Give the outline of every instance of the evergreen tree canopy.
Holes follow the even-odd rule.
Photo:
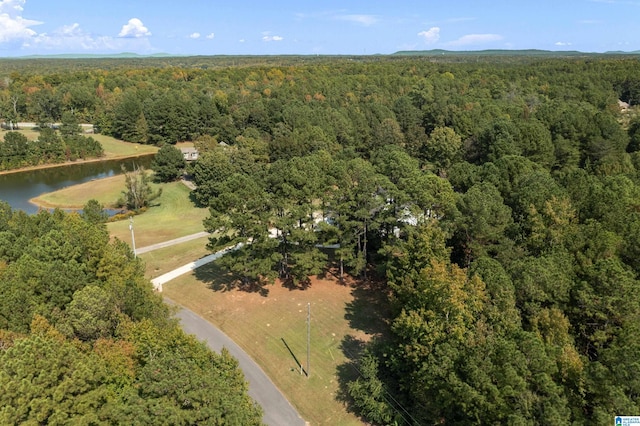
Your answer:
[[[174,181],[180,178],[186,166],[186,162],[181,151],[173,145],[164,144],[155,155],[151,167],[154,172],[154,181],[159,182],[169,182]]]
[[[261,409],[247,396],[247,385],[236,361],[225,351],[220,354],[213,353],[192,337],[187,337],[169,315],[169,311],[144,275],[143,264],[134,257],[127,245],[119,241],[110,242],[105,226],[71,213],[41,211],[33,217],[11,209],[4,203],[0,204],[0,354],[0,424],[166,424],[261,425]]]

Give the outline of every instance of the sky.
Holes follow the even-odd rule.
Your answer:
[[[319,0],[224,0],[0,0],[0,57],[55,54],[109,54],[132,52],[144,55],[162,53],[181,55],[277,55],[281,54],[324,55],[336,54],[353,55],[390,54],[398,51],[442,49],[454,50],[515,49],[575,50],[584,52],[631,51],[640,50],[640,30],[636,27],[640,12],[640,0]]]

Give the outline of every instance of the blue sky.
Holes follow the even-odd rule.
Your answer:
[[[640,50],[640,32],[636,27],[640,12],[640,0],[457,0],[344,0],[304,1],[277,0],[264,3],[257,0],[147,0],[0,0],[0,57],[38,54],[135,52],[142,54],[162,53],[195,55],[332,54],[389,54],[401,50],[447,49],[452,50],[513,49],[575,50],[587,52],[601,52],[615,50],[631,51]]]

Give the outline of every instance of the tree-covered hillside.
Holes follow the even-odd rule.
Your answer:
[[[0,202],[0,390],[0,424],[184,424],[260,424],[261,411],[247,395],[247,386],[235,360],[226,352],[215,354],[193,338],[184,334],[170,317],[168,309],[144,277],[142,263],[134,258],[128,246],[120,241],[110,242],[106,228],[76,214],[42,211],[31,217]]]

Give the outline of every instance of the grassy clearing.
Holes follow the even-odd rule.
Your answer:
[[[159,148],[152,145],[147,145],[125,142],[106,135],[98,134],[88,134],[87,136],[91,137],[101,143],[105,152],[105,158],[114,158],[151,154],[157,152]],[[40,132],[32,129],[22,129],[16,131],[26,136],[28,140],[34,140],[38,139]],[[5,131],[3,130],[0,135],[3,139]]]
[[[384,308],[372,301],[371,292],[365,289],[340,285],[334,280],[315,280],[307,290],[291,290],[280,285],[266,287],[266,292],[247,293],[234,289],[229,280],[213,263],[164,285],[164,295],[191,309],[220,328],[249,353],[283,392],[305,419],[316,425],[361,425],[359,419],[349,412],[339,398],[342,380],[357,376],[357,372],[350,362],[357,357],[362,343],[381,330],[385,325],[375,318],[384,318]],[[189,189],[177,182],[163,185],[163,194],[147,212],[134,218],[134,226],[137,248],[203,231],[202,220],[208,216],[208,210],[194,207],[189,197]],[[153,278],[208,254],[205,237],[177,245],[142,254],[148,278]],[[109,178],[65,189],[62,199],[83,205],[89,198],[104,199],[119,193],[124,187],[124,182]],[[310,378],[300,375],[300,364],[306,368],[306,329],[307,303],[311,304],[311,343]],[[128,220],[107,224],[110,234],[128,243],[131,239]]]
[[[22,129],[18,130],[14,130],[26,136],[29,141],[37,140],[39,135],[39,132],[35,130],[29,129]],[[8,132],[9,131],[3,129],[0,133],[0,137],[4,138],[4,134]]]
[[[341,380],[357,376],[357,371],[349,362],[358,355],[364,341],[380,330],[381,322],[374,319],[384,317],[379,304],[371,303],[368,297],[372,292],[360,288],[342,285],[331,279],[315,280],[307,290],[288,289],[279,284],[266,287],[267,293],[239,291],[231,286],[229,280],[214,263],[164,285],[163,294],[176,302],[189,308],[217,326],[250,354],[299,411],[304,419],[315,425],[362,425],[357,417],[350,413],[339,399]],[[310,378],[300,375],[300,364],[306,368],[306,331],[307,303],[311,304],[311,337]]]
[[[146,275],[149,279],[153,279],[170,271],[212,253],[205,247],[208,242],[208,238],[204,237],[195,240],[141,254],[139,257],[144,261],[146,268]]]
[[[32,201],[38,205],[44,207],[59,207],[65,209],[81,209],[87,201],[93,198],[97,200],[106,207],[112,208],[120,196],[125,187],[125,180],[124,175],[110,177],[96,180],[68,187],[36,197]]]
[[[120,197],[125,188],[125,175],[118,175],[110,177],[94,180],[80,184],[69,186],[53,192],[43,194],[30,200],[41,207],[52,208],[58,207],[64,209],[80,209],[91,199],[95,199],[108,208],[115,208]],[[156,191],[163,186],[151,183],[152,190]]]
[[[146,145],[126,142],[112,138],[112,137],[99,134],[89,135],[102,144],[106,158],[111,158],[132,156],[148,154],[157,152],[159,148],[151,145]]]
[[[142,247],[204,231],[203,221],[209,214],[209,210],[205,208],[196,208],[189,198],[190,191],[181,181],[162,185],[162,195],[154,201],[152,207],[142,214],[134,217],[134,227],[136,246]],[[131,234],[129,228],[129,221],[120,221],[107,224],[110,234],[126,242],[131,242]]]
[[[162,187],[162,195],[152,202],[152,206],[144,213],[134,217],[134,228],[137,248],[204,231],[203,221],[209,214],[208,208],[196,208],[190,199],[190,190],[180,181],[166,184],[158,185],[152,184],[154,191]],[[32,200],[36,204],[46,207],[75,208],[82,208],[87,201],[93,198],[108,206],[112,206],[120,196],[125,187],[123,175],[100,179],[69,187],[40,196]],[[131,236],[129,228],[129,221],[125,220],[106,224],[111,235],[129,243],[131,242]]]

